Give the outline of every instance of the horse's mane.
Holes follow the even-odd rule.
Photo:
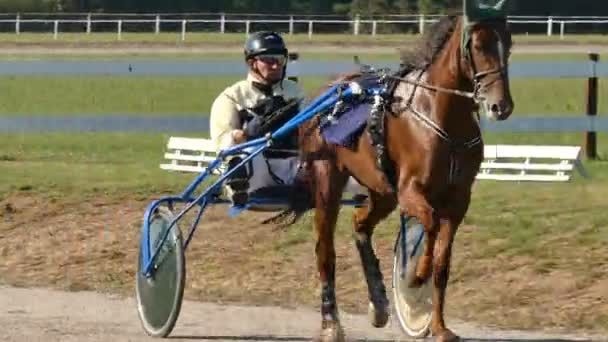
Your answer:
[[[401,61],[401,70],[424,69],[433,63],[456,28],[460,16],[449,16],[442,18],[436,23],[431,26],[417,43],[412,50],[402,50],[400,59]],[[336,84],[354,79],[361,75],[361,71],[354,71],[333,76],[329,83],[323,86],[316,94],[319,95],[328,88]]]
[[[450,16],[442,18],[436,23],[431,26],[424,34],[413,49],[402,50],[401,55],[401,70],[425,69],[434,62],[442,49],[453,33],[457,25],[459,18],[458,16]]]

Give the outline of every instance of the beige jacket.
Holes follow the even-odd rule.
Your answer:
[[[242,129],[238,113],[241,109],[254,107],[258,102],[266,97],[262,92],[252,86],[252,81],[255,80],[249,73],[247,79],[238,82],[226,88],[215,100],[212,105],[210,116],[210,135],[218,153],[225,148],[235,145],[231,134],[233,130]],[[299,84],[293,81],[285,79],[282,83],[282,88],[280,84],[273,85],[273,95],[283,96],[286,101],[296,98],[303,100],[305,99],[305,95]],[[302,101],[300,108],[303,108],[304,101]]]

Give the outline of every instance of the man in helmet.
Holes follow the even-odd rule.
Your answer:
[[[277,128],[298,112],[302,106],[305,95],[300,86],[295,82],[285,79],[288,51],[282,38],[278,33],[265,31],[251,34],[245,42],[244,55],[249,71],[246,78],[226,88],[215,100],[211,108],[210,121],[210,134],[218,152],[231,146],[263,136]],[[281,148],[294,150],[295,137],[294,136],[278,143],[278,152],[273,155],[266,153],[253,159],[250,168],[240,168],[226,183],[230,197],[235,205],[242,205],[247,201],[249,193],[257,189],[291,182],[297,167],[297,157],[293,154],[281,154]],[[243,160],[239,155],[228,160],[228,167],[232,168]]]

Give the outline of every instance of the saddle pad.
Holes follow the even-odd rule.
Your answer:
[[[335,122],[325,121],[320,128],[322,137],[329,143],[338,145],[352,149],[364,130],[367,123],[368,116],[371,109],[371,104],[367,103],[354,104],[344,112],[340,114]]]

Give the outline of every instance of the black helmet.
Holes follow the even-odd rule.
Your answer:
[[[244,52],[245,58],[246,60],[262,54],[281,54],[287,56],[288,51],[283,40],[279,34],[275,32],[265,31],[260,32],[256,32],[250,35],[245,43]]]

